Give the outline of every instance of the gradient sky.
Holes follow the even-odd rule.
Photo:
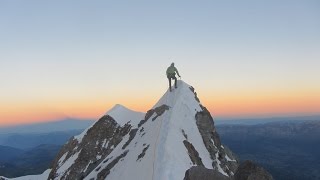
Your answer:
[[[166,68],[174,61],[184,81],[194,86],[203,104],[208,107],[215,117],[255,117],[320,114],[320,0],[271,0],[217,1],[213,0],[203,1],[174,1],[170,0],[158,1],[145,1],[67,0],[48,1],[38,0],[1,0],[0,5],[0,126],[35,122],[66,117],[89,118],[97,119],[115,104],[121,104],[137,111],[145,111],[151,108],[167,89]]]

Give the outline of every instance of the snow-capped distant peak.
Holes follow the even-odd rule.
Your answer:
[[[111,113],[118,112],[123,110],[127,111],[131,111],[131,110],[124,106],[120,104],[117,104],[115,105],[109,110],[105,113],[106,115]]]
[[[135,111],[133,111],[129,109],[122,105],[118,104],[117,103],[114,107],[109,110],[109,111],[105,114],[110,116],[121,126],[122,126],[129,122],[130,120],[130,124],[134,126],[138,124],[140,120],[142,120],[144,116],[144,113]]]
[[[145,114],[141,112],[139,112],[133,111],[123,106],[124,105],[117,104],[106,113],[105,115],[112,117],[117,123],[119,126],[123,126],[127,123],[130,122],[130,124],[132,127],[136,127],[141,120],[143,119]],[[96,122],[93,124],[85,130],[80,134],[74,137],[80,144],[83,138],[87,133],[87,131],[93,127],[97,122]]]

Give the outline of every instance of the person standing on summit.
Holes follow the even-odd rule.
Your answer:
[[[177,69],[174,65],[174,63],[172,63],[171,66],[168,67],[166,73],[167,77],[169,81],[169,84],[170,92],[172,91],[171,86],[171,80],[174,79],[175,81],[175,88],[177,88],[177,79],[175,75],[176,75],[177,72],[177,75],[181,78]]]

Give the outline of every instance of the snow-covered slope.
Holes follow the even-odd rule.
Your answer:
[[[122,180],[130,179],[149,180],[169,180],[184,179],[187,170],[194,166],[200,166],[208,169],[212,169],[226,178],[231,178],[234,174],[238,165],[237,161],[231,152],[221,145],[219,137],[215,130],[213,120],[206,108],[201,105],[193,88],[189,85],[182,81],[179,81],[178,88],[171,92],[167,91],[157,103],[145,114],[132,111],[120,105],[117,105],[109,111],[102,118],[81,134],[70,140],[61,150],[53,164],[49,179],[99,179]]]
[[[167,92],[152,109],[154,109],[163,105],[169,106],[169,110],[166,110],[166,112],[153,121],[149,120],[143,126],[144,131],[136,136],[130,145],[126,149],[122,149],[121,143],[109,156],[114,158],[112,160],[128,150],[128,152],[123,160],[116,164],[106,179],[157,179],[161,180],[166,179],[183,179],[186,170],[190,168],[193,164],[183,143],[184,137],[182,130],[187,134],[190,142],[195,146],[199,153],[199,155],[203,160],[204,165],[208,168],[212,169],[210,156],[203,143],[195,122],[195,113],[202,110],[199,104],[195,99],[194,95],[187,84],[180,82],[179,84],[179,88],[172,92]],[[88,175],[86,179],[96,178],[101,171],[94,171]],[[108,166],[108,163],[101,163],[98,167],[102,170]],[[140,159],[138,157],[144,150],[146,148],[144,157]],[[155,113],[148,119],[151,119],[155,117],[157,113]]]
[[[49,169],[44,172],[42,173],[44,174],[36,175],[31,175],[20,177],[14,178],[9,179],[11,180],[43,180],[47,179],[51,170],[52,169]],[[10,178],[1,177],[0,175],[0,180],[10,180],[8,179]]]

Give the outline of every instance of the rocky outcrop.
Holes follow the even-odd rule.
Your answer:
[[[183,142],[188,152],[190,158],[194,165],[203,166],[204,166],[202,161],[200,157],[199,158],[199,154],[192,144],[186,140],[183,141]]]
[[[142,119],[138,125],[139,128],[150,119],[150,116],[151,118],[154,114],[155,112],[156,114],[156,116],[152,118],[152,121],[156,120],[159,116],[161,116],[167,109],[168,111],[170,107],[164,104],[160,106],[153,109],[148,110],[143,121]]]
[[[224,146],[222,146],[219,136],[214,126],[214,122],[212,117],[210,113],[205,107],[201,105],[202,111],[196,113],[195,117],[197,126],[200,133],[202,137],[204,145],[208,151],[213,162],[212,166],[216,169],[220,166],[224,172],[225,172],[229,175],[227,176],[233,177],[233,176],[235,172],[238,167],[238,160],[230,150],[225,150]]]
[[[212,169],[208,169],[202,166],[195,166],[186,171],[185,176],[183,180],[230,180],[230,178],[226,176],[223,175],[216,170]]]
[[[108,115],[104,115],[99,121],[95,123],[93,127],[89,128],[87,132],[80,138],[75,137],[75,138],[70,139],[68,143],[63,146],[53,163],[51,168],[53,169],[50,174],[48,179],[81,179],[94,169],[101,161],[109,155],[112,151],[122,140],[125,135],[129,133],[131,129],[131,125],[127,124],[122,127],[120,127],[114,119]],[[68,163],[72,163],[69,167],[65,167],[68,171],[61,172],[57,170],[63,165],[67,166]],[[74,159],[74,162],[71,160]]]
[[[100,179],[102,180],[106,178],[110,173],[110,171],[120,160],[126,156],[129,151],[127,150],[118,157],[116,158],[106,166],[107,167],[103,169],[98,175],[98,179],[100,180]]]
[[[132,129],[129,134],[130,136],[128,141],[123,145],[122,149],[125,149],[131,142],[135,136],[138,130],[139,129]]]
[[[258,166],[251,161],[244,161],[239,167],[234,177],[235,180],[273,180],[273,176],[261,167]]]
[[[195,166],[187,170],[185,174],[184,180],[273,180],[273,176],[261,167],[257,166],[257,165],[250,161],[246,161],[240,165],[235,174],[233,178],[232,177],[228,177],[223,175],[216,170],[214,169],[208,169],[203,166]]]
[[[167,92],[154,107],[145,114],[141,114],[138,116],[119,106],[103,117],[80,135],[73,138],[63,147],[54,161],[52,166],[52,170],[48,179],[107,179],[155,179],[173,179],[198,180],[217,179],[222,180],[226,179],[233,180],[234,175],[237,171],[237,177],[246,177],[247,172],[246,168],[237,170],[239,164],[237,159],[233,153],[226,147],[222,145],[218,134],[214,126],[213,118],[208,110],[202,105],[193,88],[184,83],[172,93]],[[262,174],[255,168],[248,177]]]
[[[149,149],[150,145],[146,146],[143,150],[141,154],[140,153],[137,159],[137,161],[141,159],[145,156],[147,150]]]

